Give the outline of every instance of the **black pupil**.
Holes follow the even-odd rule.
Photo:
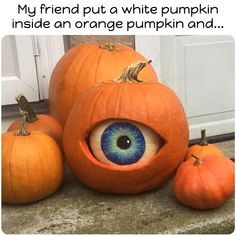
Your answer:
[[[117,146],[121,149],[128,149],[131,145],[131,140],[126,136],[120,136],[117,141]]]

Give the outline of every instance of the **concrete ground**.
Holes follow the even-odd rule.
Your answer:
[[[106,194],[96,192],[80,184],[67,167],[65,178],[63,183],[59,190],[52,196],[39,202],[27,205],[2,205],[2,229],[4,233],[11,234],[27,234],[32,233],[48,234],[52,233],[65,234],[87,234],[91,233],[95,234],[120,233],[124,234],[149,233],[175,234],[179,233],[206,234],[212,234],[216,233],[227,234],[234,232],[234,196],[220,207],[212,210],[197,210],[185,207],[178,202],[173,195],[172,186],[173,177],[162,188],[145,193],[127,196]],[[234,157],[234,140],[223,142],[217,144],[224,152],[228,157]]]

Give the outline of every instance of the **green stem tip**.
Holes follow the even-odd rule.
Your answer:
[[[194,165],[200,165],[202,162],[202,160],[198,157],[192,154],[193,155],[190,155],[196,159],[194,163]]]
[[[206,130],[204,129],[202,130],[201,131],[201,138],[199,144],[199,145],[203,146],[207,146],[208,144],[207,138],[206,135]]]

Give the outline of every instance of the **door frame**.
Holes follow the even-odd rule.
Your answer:
[[[39,81],[40,100],[47,99],[48,99],[48,88],[51,76],[53,69],[59,60],[64,54],[65,53],[63,35],[39,35],[35,36],[32,37],[34,37],[35,45],[35,57],[37,68],[38,81]]]
[[[39,101],[39,93],[38,80],[36,71],[36,67],[34,55],[34,45],[31,36],[23,35],[14,35],[14,45],[15,57],[17,64],[18,71],[16,75],[10,76],[2,77],[1,86],[2,90],[2,105],[16,104],[15,98],[19,93],[23,92],[27,97],[29,101]]]

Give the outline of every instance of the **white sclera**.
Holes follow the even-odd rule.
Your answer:
[[[161,137],[150,128],[144,125],[140,124],[139,123],[127,120],[108,120],[101,123],[96,127],[93,129],[89,137],[90,146],[93,154],[97,160],[98,160],[103,163],[110,165],[112,165],[121,166],[115,163],[114,163],[107,159],[107,158],[103,152],[101,146],[101,138],[104,131],[108,126],[116,122],[121,122],[130,123],[134,125],[142,132],[143,136],[145,139],[145,144],[146,146],[145,151],[143,155],[139,161],[133,164],[148,162],[158,151],[161,147],[162,145],[162,141]]]

